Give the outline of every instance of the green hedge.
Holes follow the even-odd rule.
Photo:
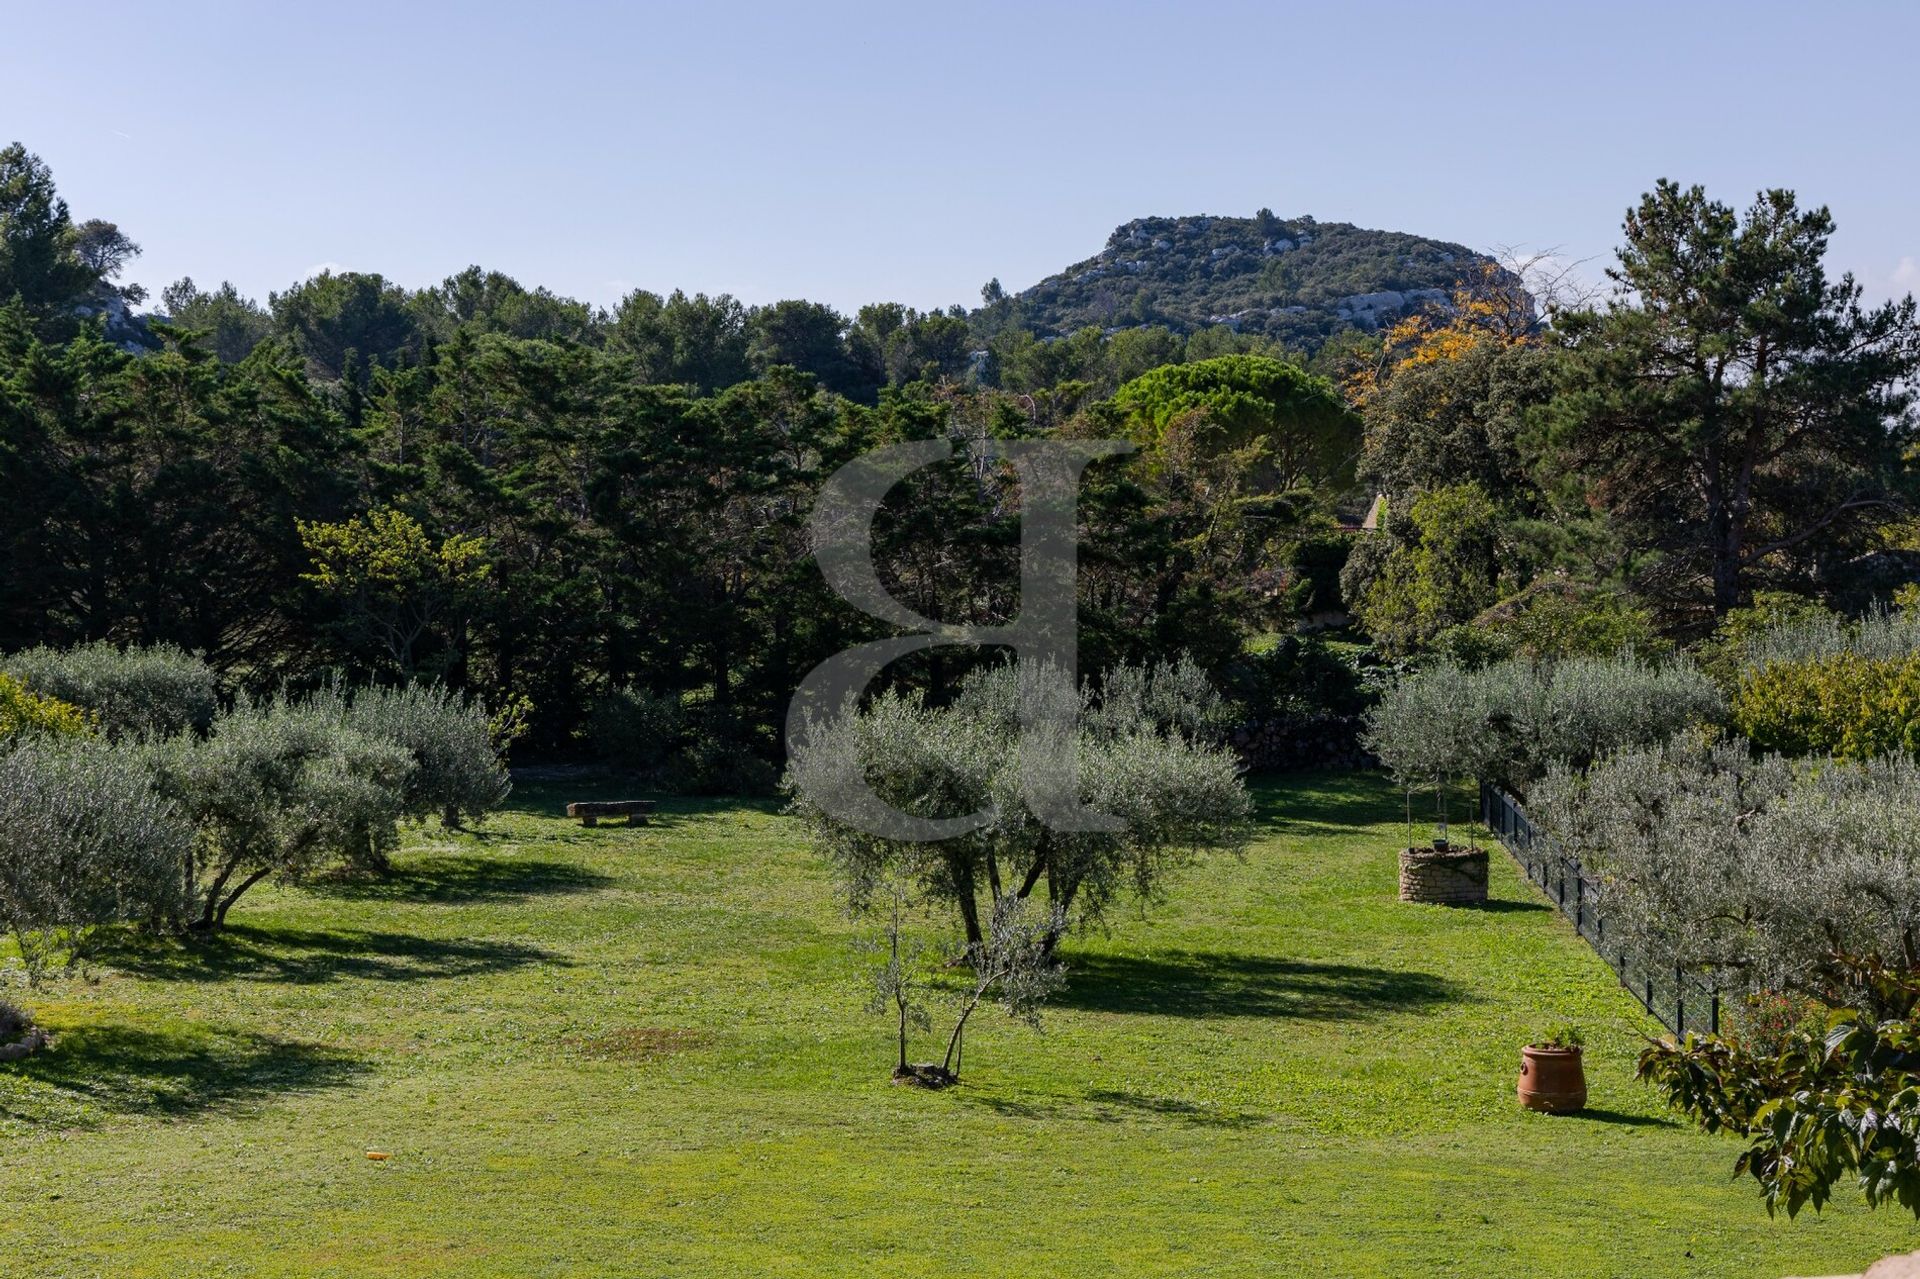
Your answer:
[[[1856,761],[1890,753],[1920,754],[1920,652],[1888,657],[1841,652],[1792,662],[1776,662],[1745,673],[1734,696],[1734,727],[1761,748],[1792,755],[1825,754]]]

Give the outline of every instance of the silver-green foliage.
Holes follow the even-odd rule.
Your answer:
[[[130,739],[146,735],[169,736],[188,731],[206,731],[219,710],[217,681],[211,668],[199,658],[173,645],[121,648],[105,641],[66,649],[36,647],[0,658],[0,667],[34,691],[97,713],[101,731],[113,739]]]
[[[1661,743],[1689,727],[1723,723],[1727,713],[1724,695],[1711,680],[1684,659],[1652,662],[1628,653],[1608,658],[1578,657],[1547,663],[1511,659],[1475,671],[1447,661],[1432,665],[1395,682],[1368,715],[1367,745],[1388,769],[1409,786],[1455,777],[1480,777],[1523,788],[1555,763],[1582,766],[1620,748]]]
[[[1020,666],[1005,664],[970,676],[950,707],[934,708],[916,697],[887,692],[830,732],[819,732],[795,760],[787,782],[797,811],[815,843],[836,865],[853,906],[864,909],[881,883],[903,879],[927,896],[956,904],[972,947],[987,940],[980,903],[1027,897],[1041,887],[1059,916],[1096,917],[1126,890],[1151,899],[1161,890],[1167,873],[1206,849],[1239,850],[1247,836],[1251,805],[1234,754],[1213,740],[1208,724],[1218,715],[1212,691],[1189,663],[1108,672],[1101,690],[1089,684],[1080,697],[1078,727],[1067,740],[1021,744],[1019,706],[1045,682],[1023,684]],[[833,817],[819,802],[820,788],[846,776],[861,777],[885,803],[920,818],[955,817],[985,811],[983,827],[958,838],[925,843],[876,835]],[[1120,819],[1113,832],[1055,831],[1028,807],[1026,777],[1070,759],[1077,763],[1078,794],[1085,805]]]
[[[1856,765],[1755,755],[1740,738],[1716,743],[1682,737],[1662,747],[1627,750],[1581,773],[1554,769],[1533,791],[1534,816],[1600,879],[1599,909],[1613,937],[1646,955],[1711,972],[1724,990],[1789,991],[1845,1003],[1844,978],[1832,961],[1839,955],[1874,956],[1911,967],[1920,965],[1920,767],[1904,756]]]
[[[202,926],[219,926],[234,902],[258,881],[275,872],[296,878],[330,861],[380,865],[397,840],[397,822],[408,810],[408,786],[417,764],[408,748],[351,724],[339,698],[327,695],[307,700],[280,699],[241,703],[203,740],[185,737],[149,744],[148,753],[163,790],[197,826]]]
[[[511,780],[494,741],[490,717],[481,702],[439,685],[415,683],[396,687],[373,686],[354,691],[342,710],[344,723],[352,729],[402,747],[413,758],[404,789],[406,815],[420,821],[437,815],[450,827],[464,818],[479,818],[497,807],[511,790]]]
[[[0,929],[13,934],[32,978],[61,950],[78,956],[91,929],[122,921],[158,922],[175,917],[184,906],[184,876],[193,831],[176,806],[157,792],[137,749],[92,739],[26,741],[0,754]]]
[[[1791,620],[1748,637],[1742,647],[1742,663],[1747,670],[1759,670],[1776,664],[1806,662],[1850,654],[1873,660],[1902,658],[1920,650],[1920,610],[1911,609],[1898,611],[1876,611],[1853,622],[1834,613]]]

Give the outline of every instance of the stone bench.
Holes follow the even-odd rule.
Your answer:
[[[566,813],[569,818],[578,818],[584,827],[595,827],[600,818],[625,817],[627,826],[644,825],[655,804],[652,800],[617,800],[613,801],[573,802],[566,804]]]

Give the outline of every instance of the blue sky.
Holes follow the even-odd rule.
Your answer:
[[[1114,224],[1149,214],[1274,212],[1587,257],[1609,253],[1625,206],[1663,174],[1743,205],[1760,186],[1784,185],[1832,208],[1840,225],[1832,259],[1880,297],[1920,289],[1920,165],[1914,161],[1920,6],[1905,4],[1592,5],[1191,4],[432,4],[218,5],[179,0],[167,4],[9,5],[0,19],[0,140],[20,139],[50,163],[75,215],[113,218],[146,248],[129,277],[155,288],[184,274],[262,296],[330,263],[422,286],[474,262],[608,305],[631,287],[731,292],[752,303],[802,295],[846,308],[885,298],[924,307],[973,302],[989,276],[1015,289],[1098,250]]]

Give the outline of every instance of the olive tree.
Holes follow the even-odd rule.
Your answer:
[[[869,907],[880,885],[894,879],[913,884],[923,896],[952,905],[972,955],[987,943],[993,904],[1045,892],[1049,950],[1072,919],[1095,920],[1124,892],[1151,900],[1163,891],[1168,874],[1207,849],[1239,850],[1247,838],[1251,805],[1234,754],[1217,739],[1218,699],[1189,662],[1114,671],[1082,690],[1075,731],[1036,756],[1023,750],[1021,736],[1022,668],[1009,662],[966,678],[951,705],[935,708],[916,695],[882,693],[860,712],[836,719],[797,746],[786,786],[810,838],[834,863],[853,907]],[[916,817],[937,818],[986,813],[984,824],[966,835],[930,843],[874,834],[838,818],[820,802],[825,787],[846,776],[862,777],[885,803]],[[1064,752],[1077,763],[1078,797],[1085,806],[1118,819],[1111,831],[1057,831],[1030,808],[1024,778],[1034,768],[1055,766]]]
[[[1368,714],[1364,742],[1408,794],[1409,844],[1412,839],[1412,793],[1421,786],[1433,787],[1439,821],[1446,822],[1448,784],[1462,777],[1502,778],[1508,773],[1518,714],[1536,698],[1537,682],[1530,667],[1509,662],[1474,671],[1444,662],[1397,681]]]
[[[201,902],[194,928],[215,929],[223,925],[229,910],[248,889],[275,872],[295,879],[328,862],[381,865],[397,838],[397,823],[408,810],[408,785],[416,765],[408,748],[354,726],[342,713],[338,700],[326,696],[304,701],[285,699],[242,703],[203,740],[181,737],[147,747],[163,792],[173,798],[199,831],[190,871]]]
[[[1920,765],[1903,756],[1853,764],[1756,755],[1741,739],[1711,744],[1682,737],[1664,746],[1623,751],[1582,773],[1556,768],[1534,788],[1534,815],[1600,879],[1598,907],[1610,931],[1644,954],[1710,973],[1721,990],[1795,992],[1838,1007],[1857,997],[1840,956],[1875,956],[1908,969],[1920,968]]]
[[[0,929],[15,936],[30,979],[37,980],[54,957],[65,951],[70,960],[83,956],[89,935],[99,926],[126,921],[156,923],[176,917],[185,904],[183,872],[194,831],[174,804],[157,792],[137,750],[87,738],[23,740],[0,752]]]
[[[173,645],[121,648],[105,641],[66,649],[39,646],[0,658],[0,668],[43,696],[55,698],[94,713],[101,731],[113,739],[129,739],[146,735],[169,736],[188,731],[205,732],[219,709],[217,682],[213,670],[199,658]]]
[[[1728,713],[1724,696],[1712,681],[1684,659],[1653,662],[1627,652],[1609,658],[1573,657],[1550,663],[1511,659],[1476,670],[1443,660],[1395,681],[1368,716],[1367,746],[1402,781],[1473,775],[1522,790],[1555,763],[1578,768],[1622,747],[1657,744],[1693,726],[1724,724]]]
[[[439,685],[415,683],[396,687],[366,687],[353,692],[341,711],[344,723],[352,729],[403,748],[413,761],[404,788],[405,815],[420,822],[436,816],[449,828],[457,827],[463,819],[478,818],[495,809],[511,790],[511,781],[496,744],[493,723],[481,702]]]

